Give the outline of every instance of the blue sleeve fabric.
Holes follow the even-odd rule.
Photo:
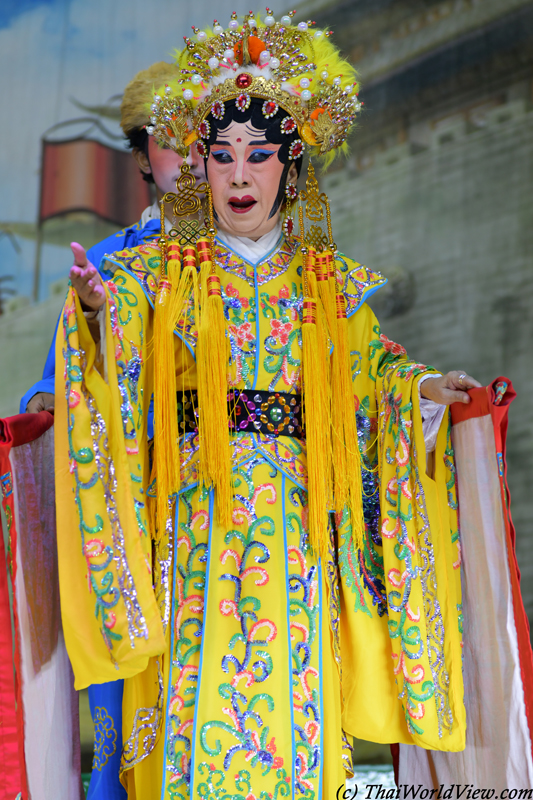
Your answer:
[[[104,280],[109,279],[110,275],[101,267],[104,257],[118,251],[128,248],[135,247],[139,245],[160,233],[160,221],[152,219],[148,221],[144,227],[137,223],[110,236],[96,244],[87,251],[87,259],[97,267]],[[42,379],[32,386],[21,399],[20,406],[20,413],[24,413],[29,402],[35,394],[43,392],[54,393],[55,389],[55,341],[59,320],[58,318],[49,352],[44,367]]]
[[[94,722],[94,745],[92,769],[87,800],[127,800],[127,792],[121,785],[119,777],[122,749],[122,704],[124,684],[123,680],[90,686],[88,690],[91,714]]]

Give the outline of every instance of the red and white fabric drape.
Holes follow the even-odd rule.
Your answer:
[[[528,625],[520,590],[520,576],[515,553],[515,531],[511,517],[505,452],[509,405],[516,395],[509,380],[499,377],[490,386],[470,391],[470,405],[456,404],[452,408],[452,432],[457,468],[462,564],[465,703],[467,715],[466,749],[459,753],[427,751],[414,746],[399,745],[398,783],[437,789],[459,784],[495,790],[495,797],[504,789],[528,789],[533,787],[532,733],[533,729],[533,659]]]
[[[0,483],[6,524],[7,570],[4,537],[0,538],[0,800],[82,800],[84,795],[81,783],[78,702],[61,628],[55,522],[53,416],[47,412],[25,414],[0,420]],[[13,629],[10,605],[12,595]]]

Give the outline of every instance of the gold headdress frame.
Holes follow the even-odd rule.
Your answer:
[[[298,96],[293,95],[284,89],[278,82],[244,72],[240,72],[237,76],[228,78],[222,83],[216,85],[208,96],[197,104],[194,115],[194,129],[199,136],[199,126],[212,111],[216,102],[223,103],[236,99],[242,95],[274,102],[283,109],[295,120],[301,137],[306,144],[319,148],[319,152],[323,154],[341,145],[346,137],[348,125],[340,127],[335,123],[330,112],[330,108],[335,108],[335,114],[347,114],[353,104],[345,98],[340,87],[333,87],[328,98],[328,105],[320,109],[320,113],[315,113],[316,119],[312,117],[313,109]]]

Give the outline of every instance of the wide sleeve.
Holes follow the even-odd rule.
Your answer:
[[[149,481],[149,469],[146,430],[149,403],[152,392],[152,363],[149,349],[152,336],[152,312],[142,290],[132,276],[119,270],[106,287],[104,354],[95,346],[75,290],[70,289],[63,309],[56,341],[56,390],[55,431],[58,556],[62,615],[66,644],[74,671],[77,690],[91,684],[129,677],[144,670],[150,657],[164,652],[165,644],[161,619],[152,584],[152,545],[146,506],[146,491]]]
[[[364,303],[348,321],[355,401],[362,465],[365,536],[362,550],[355,547],[348,520],[342,519],[339,529],[339,559],[342,598],[341,635],[345,729],[356,737],[381,742],[403,742],[437,750],[463,750],[465,737],[462,671],[460,558],[454,464],[450,438],[449,413],[444,414],[437,437],[433,478],[428,475],[418,385],[421,378],[435,370],[407,359],[404,348],[383,336],[373,312]]]

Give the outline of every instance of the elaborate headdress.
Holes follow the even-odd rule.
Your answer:
[[[294,137],[288,158],[300,158],[305,147],[329,161],[344,145],[360,108],[355,70],[343,59],[328,38],[328,32],[311,29],[311,21],[292,26],[290,14],[276,21],[267,7],[267,15],[262,23],[251,12],[241,25],[234,13],[226,30],[215,21],[212,33],[194,28],[195,40],[185,38],[186,46],[176,57],[180,75],[156,91],[147,132],[182,155],[194,141],[200,154],[207,157],[212,124],[225,117],[228,102],[243,113],[259,100],[264,118],[277,117],[282,133]],[[344,294],[337,281],[328,201],[319,191],[312,166],[299,210],[305,298],[302,319],[304,400],[309,490],[309,524],[312,544],[325,553],[328,508],[361,508],[361,471],[355,419]],[[175,231],[175,242],[168,245],[163,234],[161,245],[163,261],[161,301],[157,301],[156,330],[171,332],[176,320],[176,308],[182,313],[187,292],[201,298],[201,308],[196,301],[199,322],[198,375],[201,480],[216,487],[219,512],[224,522],[230,522],[232,502],[230,452],[227,420],[227,348],[220,284],[212,254],[214,231],[209,186],[205,184],[208,203],[207,223],[192,243],[187,227]],[[158,409],[157,372],[164,388],[164,372],[172,369],[173,351],[167,346],[156,367],[156,414]],[[162,420],[167,435],[157,439],[161,453],[176,436],[175,411]],[[158,460],[166,472],[164,497],[179,481],[179,463],[168,472],[168,455]],[[352,515],[354,535],[360,542],[362,529],[360,514]],[[171,273],[180,273],[180,244],[183,258],[179,287],[173,291]],[[191,176],[182,175],[183,188],[192,192]],[[332,399],[344,409],[342,414],[332,414]],[[175,309],[168,317],[159,310],[166,305]],[[176,387],[166,387],[169,402]],[[166,302],[165,291],[179,300]],[[180,198],[173,195],[175,215]],[[196,274],[197,263],[201,269],[199,283]]]
[[[167,144],[177,148],[191,144],[193,140],[206,138],[208,127],[204,122],[210,114],[216,117],[224,116],[224,103],[232,101],[244,111],[248,106],[252,97],[264,99],[263,110],[265,117],[274,115],[282,107],[296,124],[301,138],[312,154],[333,155],[336,150],[343,148],[361,105],[357,96],[358,84],[354,68],[340,56],[338,49],[329,41],[329,31],[313,30],[311,21],[292,26],[290,13],[276,22],[269,8],[263,22],[251,13],[241,24],[234,13],[226,29],[215,20],[212,33],[194,28],[194,39],[185,37],[186,47],[175,55],[181,76],[166,83],[154,100],[151,124],[148,131]],[[187,111],[193,118],[194,132],[180,140],[175,122]]]

